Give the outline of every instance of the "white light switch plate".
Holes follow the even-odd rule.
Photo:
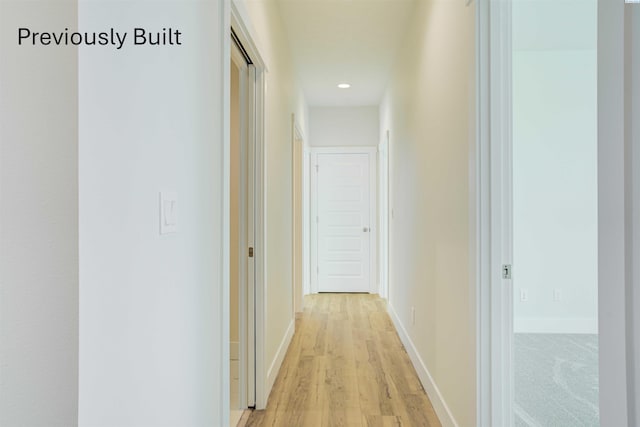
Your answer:
[[[177,192],[160,192],[159,214],[160,224],[160,234],[168,234],[177,232],[177,219],[178,221],[177,212]]]

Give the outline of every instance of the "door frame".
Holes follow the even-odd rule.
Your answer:
[[[511,0],[491,0],[487,2],[476,2],[476,82],[477,86],[475,167],[476,183],[476,236],[475,261],[476,265],[477,369],[477,416],[479,425],[513,425],[513,377],[512,373],[513,303],[513,288],[511,279],[502,279],[502,265],[512,265],[512,242],[508,239],[512,234],[511,154],[512,144],[512,82],[511,67],[512,61]]]
[[[295,114],[292,114],[291,124],[292,146],[292,224],[292,265],[293,303],[293,319],[296,313],[301,312],[304,305],[304,260],[305,248],[304,229],[305,223],[304,194],[305,190],[304,186],[305,164],[304,166],[305,150],[305,139],[299,123],[296,118]],[[300,171],[301,182],[297,182],[296,179],[296,163]],[[300,251],[296,251],[298,239],[299,241]],[[299,230],[295,226],[299,225]],[[301,223],[297,224],[298,219]]]
[[[380,297],[386,300],[389,300],[389,241],[390,237],[389,228],[390,223],[389,216],[390,170],[389,172],[390,131],[386,130],[383,140],[378,146],[378,223],[379,221],[378,230],[379,230],[378,237],[379,242],[378,247],[378,283]]]
[[[510,188],[503,180],[511,174],[511,0],[491,0],[487,2],[476,2],[476,152],[475,157],[476,209],[477,375],[477,425],[513,425],[513,390],[511,370],[512,310],[513,302],[511,281],[501,278],[501,264],[511,264],[511,242],[505,240],[505,231],[511,227]],[[637,415],[633,409],[638,391],[634,388],[634,368],[633,309],[633,281],[632,244],[624,237],[630,234],[633,200],[629,178],[633,169],[628,162],[632,142],[631,121],[632,104],[626,96],[631,90],[630,49],[632,44],[630,15],[637,5],[626,4],[622,1],[600,0],[598,4],[598,165],[599,252],[598,256],[599,284],[599,335],[600,421],[602,425],[632,426],[636,424]]]
[[[251,184],[254,171],[252,165],[253,159],[249,149],[253,147],[249,138],[249,129],[251,112],[250,83],[255,73],[232,37],[231,44],[231,62],[238,68],[240,76],[239,83],[240,112],[239,123],[240,130],[239,141],[240,145],[239,152],[238,212],[240,219],[238,223],[238,264],[237,268],[238,286],[238,316],[239,388],[238,402],[243,407],[249,407],[254,405],[255,397],[255,375],[254,368],[255,350],[253,344],[255,331],[253,327],[253,303],[249,301],[249,293],[253,293],[253,285],[255,281],[255,273],[253,261],[247,258],[247,249],[254,237],[253,220],[254,213],[252,200],[253,188]]]
[[[375,294],[379,292],[377,281],[377,249],[378,241],[377,236],[378,232],[377,227],[377,147],[364,146],[360,147],[311,147],[311,180],[310,184],[311,220],[311,274],[310,293],[319,293],[318,274],[318,208],[317,204],[318,188],[318,171],[317,154],[365,154],[369,155],[370,205],[370,241],[369,292]]]
[[[252,260],[255,278],[252,287],[250,280],[243,296],[247,307],[246,318],[241,317],[240,329],[245,331],[245,350],[247,358],[246,368],[248,387],[247,404],[258,409],[265,409],[268,396],[266,385],[266,350],[265,346],[266,330],[266,265],[267,261],[266,244],[266,169],[265,146],[265,101],[267,68],[235,2],[230,2],[230,26],[252,62],[253,73],[248,90],[251,109],[249,116],[248,137],[249,144],[246,153],[254,167],[249,167],[249,175],[253,170],[253,176],[247,181],[254,197],[247,200],[247,211],[253,211],[254,236],[248,235],[246,251],[240,259],[246,261],[245,265],[250,266]],[[250,259],[248,255],[248,247],[254,247],[254,256]],[[254,391],[254,396],[250,396],[252,387]],[[226,286],[230,284],[227,279]],[[229,201],[227,197],[227,209]]]
[[[600,425],[637,426],[638,415],[635,411],[637,391],[634,382],[634,353],[637,358],[638,343],[634,343],[634,314],[633,299],[634,293],[632,256],[635,249],[631,239],[634,220],[632,184],[631,180],[634,169],[632,162],[633,133],[632,128],[633,123],[632,80],[633,40],[637,35],[638,28],[633,28],[632,15],[638,12],[640,5],[614,1],[599,0],[598,5],[598,200],[599,218],[598,222],[599,330]]]
[[[310,182],[311,180],[311,150],[306,140],[305,140],[303,160],[303,173],[304,177],[303,188],[303,202],[304,206],[303,211],[303,234],[304,241],[303,254],[303,295],[309,295],[311,292],[311,233],[311,196],[310,192],[311,186]]]

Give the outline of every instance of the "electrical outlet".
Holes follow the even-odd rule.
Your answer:
[[[411,318],[412,326],[415,326],[415,307],[411,307]]]
[[[520,301],[523,302],[527,302],[528,300],[528,290],[524,289],[521,289],[520,292]]]
[[[563,290],[555,288],[553,292],[553,300],[557,302],[563,301],[562,300],[562,291]]]

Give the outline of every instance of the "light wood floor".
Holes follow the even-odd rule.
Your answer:
[[[418,377],[385,309],[383,301],[376,296],[363,294],[322,294],[305,297],[305,312],[297,319],[296,331],[269,399],[267,409],[263,411],[254,411],[250,416],[246,426],[311,427],[320,426],[371,427],[402,426],[428,427],[440,425],[432,406],[419,381]]]

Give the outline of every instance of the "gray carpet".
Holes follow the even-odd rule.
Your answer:
[[[583,334],[514,334],[514,385],[515,391],[514,413],[515,427],[550,427],[599,426],[598,383],[598,336]]]

